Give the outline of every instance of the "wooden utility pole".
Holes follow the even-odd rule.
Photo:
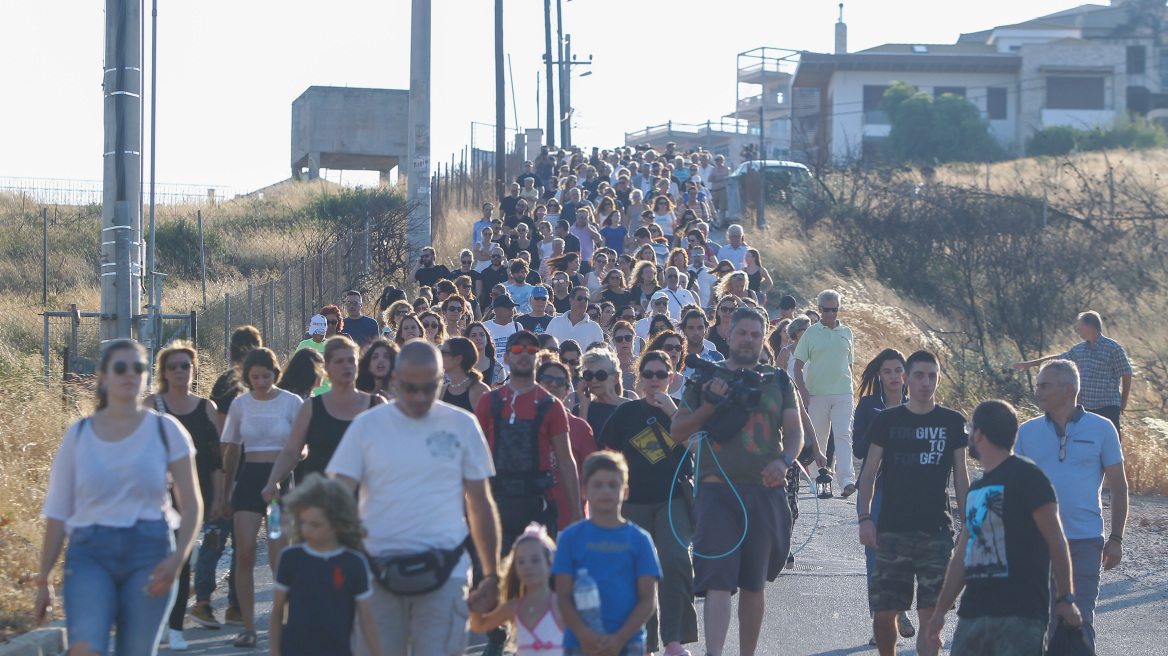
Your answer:
[[[503,29],[503,0],[495,0],[495,96],[496,106],[495,129],[495,177],[496,197],[501,200],[505,196],[506,158],[505,92]]]

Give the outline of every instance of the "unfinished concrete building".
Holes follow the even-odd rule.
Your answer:
[[[389,174],[407,155],[407,141],[409,110],[409,90],[311,86],[292,103],[291,164],[293,179],[318,179],[322,168],[333,170],[378,170],[382,184],[389,183]]]

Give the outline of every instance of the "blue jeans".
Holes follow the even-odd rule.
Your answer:
[[[109,655],[110,628],[116,628],[113,654],[121,656],[155,656],[167,612],[172,608],[177,591],[173,585],[167,594],[156,596],[146,595],[145,588],[153,571],[162,560],[175,550],[173,535],[165,521],[141,521],[129,528],[94,526],[79,528],[72,533],[66,555],[64,577],[64,605],[69,645],[87,642],[90,649]]]
[[[209,601],[216,585],[216,571],[218,563],[222,556],[227,540],[232,535],[233,521],[229,519],[208,520],[204,521],[203,530],[204,540],[200,544],[195,563],[194,582],[196,601]],[[235,591],[234,577],[235,559],[233,550],[231,560],[231,567],[228,579],[228,601],[230,606],[238,606]],[[206,541],[206,531],[218,529],[220,537],[218,550],[212,550],[204,548]]]
[[[882,503],[882,487],[877,479],[872,498],[870,513],[874,526],[879,515]],[[876,556],[876,551],[873,547],[865,546],[865,559],[867,578],[869,585],[874,568]],[[869,607],[870,613],[875,612],[869,601]]]

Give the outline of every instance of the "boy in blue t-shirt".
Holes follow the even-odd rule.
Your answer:
[[[565,656],[574,656],[586,653],[613,653],[623,656],[644,655],[645,624],[655,607],[657,581],[663,574],[649,533],[622,518],[621,507],[628,494],[628,465],[621,453],[597,452],[588,457],[583,467],[583,492],[591,510],[591,518],[571,525],[560,534],[552,572],[559,604],[566,626],[563,645]],[[606,633],[600,634],[587,628],[576,607],[573,592],[577,572],[585,568],[599,589],[603,622]]]

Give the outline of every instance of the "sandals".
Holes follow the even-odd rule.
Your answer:
[[[911,622],[907,612],[902,612],[898,615],[899,631],[899,635],[904,638],[913,638],[916,634],[916,630]]]
[[[236,637],[232,643],[234,647],[240,648],[251,649],[256,648],[257,642],[257,635],[255,631],[251,631],[245,630],[236,636]]]

